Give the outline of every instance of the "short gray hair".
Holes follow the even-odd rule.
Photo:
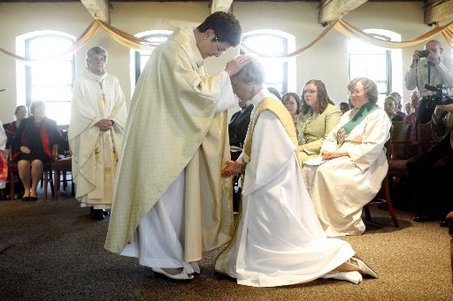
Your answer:
[[[40,107],[44,107],[45,109],[45,102],[43,101],[35,101],[30,104],[30,114],[33,115],[34,115],[36,108]]]
[[[363,86],[364,90],[367,95],[368,101],[373,104],[376,104],[378,100],[378,96],[379,94],[376,83],[370,79],[368,78],[362,77],[361,77],[351,80],[347,87],[348,91],[352,92],[351,91],[355,86],[358,82],[361,82]]]
[[[241,82],[245,83],[250,84],[250,83],[263,84],[265,76],[264,69],[261,63],[256,59],[250,56],[250,60],[248,64],[242,68],[239,72],[232,76],[231,75],[231,79],[232,83],[237,82]]]
[[[94,48],[89,49],[86,55],[86,62],[88,65],[94,55],[102,55],[104,58],[105,63],[107,60],[107,51],[103,48],[98,46],[92,47]]]

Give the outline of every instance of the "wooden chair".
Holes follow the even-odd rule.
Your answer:
[[[54,159],[52,163],[53,179],[54,180],[53,185],[53,193],[54,199],[59,199],[60,183],[63,182],[63,188],[66,189],[68,179],[67,175],[71,173],[71,178],[69,179],[71,182],[71,193],[73,196],[75,195],[74,184],[72,180],[72,156],[60,156],[58,148],[58,145],[54,145],[53,151],[54,155]]]
[[[390,189],[391,183],[396,183],[402,178],[409,176],[407,168],[407,162],[410,157],[408,156],[410,147],[417,148],[418,153],[426,152],[435,142],[432,130],[431,123],[419,124],[417,134],[418,141],[414,142],[410,141],[410,125],[404,122],[393,122],[391,133],[391,137],[387,143],[388,147],[387,152],[389,167],[388,172],[384,180],[380,191],[377,197],[370,202],[369,205],[378,205],[387,208],[396,228],[398,224],[394,211],[393,202],[391,196]],[[368,205],[364,208],[367,220],[371,221]]]
[[[389,168],[387,174],[384,179],[380,190],[376,197],[364,207],[365,216],[368,221],[372,221],[369,207],[374,205],[384,209],[388,212],[393,222],[395,227],[399,227],[394,208],[390,190],[390,180],[394,177],[401,174],[397,171],[406,163],[401,160],[407,160],[407,158],[402,159],[398,156],[405,156],[407,146],[411,144],[410,138],[411,126],[405,122],[393,122],[390,134],[390,138],[386,144],[386,151]],[[407,173],[406,169],[405,173]]]

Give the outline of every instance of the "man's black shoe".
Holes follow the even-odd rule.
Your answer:
[[[442,220],[441,222],[440,220],[440,227],[448,227],[448,224],[446,220]]]
[[[103,220],[105,216],[104,215],[104,210],[102,209],[93,209],[92,212],[92,216],[94,220]]]

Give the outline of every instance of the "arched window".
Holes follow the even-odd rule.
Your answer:
[[[354,39],[350,39],[348,43],[349,67],[349,78],[352,79],[358,77],[367,77],[376,82],[379,92],[379,104],[382,104],[384,97],[394,91],[398,91],[401,95],[403,90],[402,79],[402,54],[401,50],[390,50],[379,47]],[[363,30],[376,38],[388,41],[400,41],[402,37],[398,34],[391,31],[376,29]]]
[[[131,62],[133,62],[131,70],[132,88],[135,87],[135,83],[136,83],[152,52],[154,48],[149,51],[131,51]],[[147,40],[148,42],[160,44],[166,41],[173,31],[161,30],[153,30],[142,33],[136,34],[135,36],[142,39]]]
[[[18,103],[24,103],[28,106],[34,101],[44,101],[46,104],[46,116],[57,121],[58,125],[65,125],[69,124],[73,84],[75,76],[74,59],[74,55],[70,54],[60,57],[56,56],[70,48],[75,40],[74,37],[55,31],[39,31],[20,36],[16,38],[17,53],[31,59],[51,58],[52,59],[32,62],[25,65],[21,63],[17,63]]]
[[[284,56],[294,51],[295,43],[295,38],[291,35],[280,31],[272,30],[258,30],[244,34],[242,42],[245,47],[258,56],[262,56],[260,59],[263,63],[265,70],[265,82],[268,87],[274,87],[283,94],[289,91],[295,92],[296,84],[295,58],[290,58],[285,60],[275,58]]]

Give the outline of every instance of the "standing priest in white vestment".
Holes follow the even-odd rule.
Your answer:
[[[72,169],[76,191],[76,199],[80,201],[83,207],[90,206],[93,219],[102,220],[108,213],[107,209],[111,207],[116,177],[118,160],[120,154],[123,136],[127,115],[127,109],[124,95],[117,78],[105,71],[105,65],[107,58],[107,52],[102,47],[93,47],[87,53],[86,57],[87,69],[82,77],[75,82],[71,110],[71,119],[68,134],[69,142],[72,153]]]
[[[298,142],[293,119],[284,105],[263,86],[264,72],[260,64],[253,58],[250,63],[235,75],[231,79],[235,94],[244,101],[251,101],[254,106],[242,153],[236,162],[229,161],[223,175],[230,176],[244,171],[243,197],[239,223],[233,241],[217,259],[215,267],[217,271],[235,278],[239,284],[260,287],[271,287],[308,282],[321,277],[339,279],[359,283],[362,279],[362,274],[378,277],[361,259],[353,257],[355,253],[350,244],[343,240],[327,238],[318,220],[304,183],[298,158]]]
[[[235,74],[243,62],[233,60],[227,64],[225,71],[208,77],[203,66],[204,59],[214,56],[218,57],[227,49],[240,43],[241,27],[235,17],[228,13],[215,12],[196,28],[182,28],[175,31],[166,42],[154,50],[137,84],[130,108],[130,113],[126,127],[125,144],[105,247],[111,251],[126,256],[137,257],[141,265],[150,267],[156,272],[174,279],[192,279],[194,272],[199,272],[197,261],[202,260],[202,251],[219,247],[230,240],[232,227],[231,186],[221,179],[220,170],[229,158],[229,150],[227,132],[227,109],[234,106],[235,100],[230,81],[229,75]]]

